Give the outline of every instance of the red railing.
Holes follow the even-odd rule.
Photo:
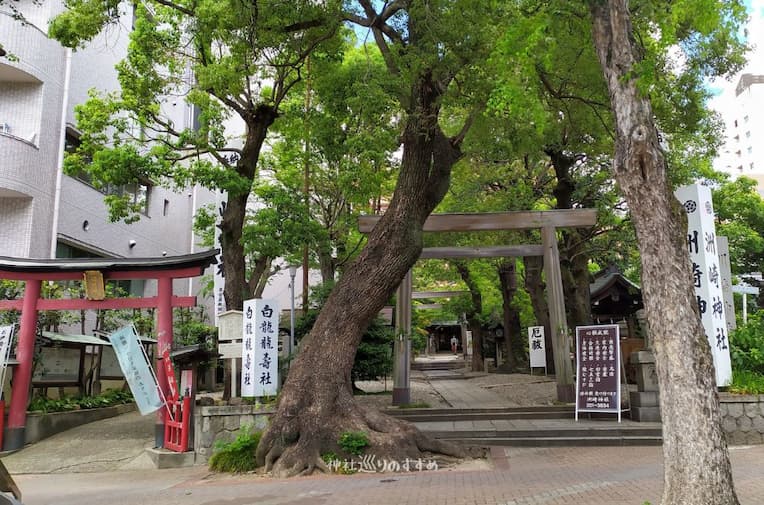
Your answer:
[[[191,398],[185,395],[182,400],[176,397],[167,399],[167,407],[165,410],[165,427],[164,448],[176,452],[185,452],[188,450],[191,404]]]

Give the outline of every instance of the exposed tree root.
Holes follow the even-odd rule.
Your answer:
[[[333,453],[342,458],[350,459],[352,455],[344,453],[337,442],[342,434],[349,431],[366,433],[370,443],[363,454],[377,462],[390,461],[400,462],[424,459],[432,453],[459,458],[482,455],[482,451],[466,448],[459,445],[435,439],[421,432],[411,423],[388,416],[375,409],[368,409],[358,406],[349,394],[346,398],[338,399],[330,415],[316,416],[313,406],[299,410],[299,415],[288,416],[285,408],[280,408],[271,425],[260,441],[257,451],[258,464],[264,465],[266,471],[278,477],[288,477],[311,474],[316,471],[331,472],[330,468],[322,458],[322,454]]]

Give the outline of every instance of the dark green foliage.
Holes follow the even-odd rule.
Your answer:
[[[382,324],[380,320],[374,320],[363,336],[356,353],[354,365],[351,371],[352,381],[369,380],[375,380],[390,373],[393,365],[392,352],[392,346],[394,334],[391,328]]]
[[[252,471],[256,468],[255,453],[261,437],[262,433],[258,431],[252,432],[244,425],[235,440],[231,442],[220,442],[216,443],[214,452],[209,461],[209,466],[210,470],[221,472],[229,472],[238,473]]]
[[[369,444],[369,440],[366,433],[361,431],[355,432],[350,431],[342,433],[338,441],[338,444],[343,451],[351,455],[357,456],[362,454]]]
[[[736,373],[745,371],[760,374],[764,374],[764,310],[760,310],[750,316],[747,324],[738,327],[730,336],[730,347],[733,369]]]
[[[110,389],[98,396],[68,397],[57,399],[50,399],[46,397],[38,396],[33,397],[28,406],[28,411],[57,412],[85,409],[91,409],[107,407],[128,403],[132,403],[133,399],[132,394],[128,391]]]
[[[364,334],[357,350],[353,367],[351,371],[352,381],[369,380],[375,380],[390,373],[393,365],[392,356],[392,348],[394,333],[392,328],[385,325],[381,319],[375,319],[369,326]],[[295,337],[297,342],[310,331],[331,289],[330,285],[325,284],[314,289],[311,294],[312,302],[312,308],[302,317],[297,319],[295,323]]]

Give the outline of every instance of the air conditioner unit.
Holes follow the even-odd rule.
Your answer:
[[[0,133],[9,134],[11,133],[11,129],[10,124],[2,122],[4,123],[0,123]]]

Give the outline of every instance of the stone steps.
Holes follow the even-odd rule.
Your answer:
[[[584,447],[599,446],[603,447],[610,446],[651,446],[662,445],[662,437],[638,436],[624,436],[620,437],[606,436],[591,436],[586,438],[576,437],[522,437],[500,438],[457,438],[450,440],[464,445],[481,447],[498,446],[527,447]]]
[[[614,414],[601,413],[597,414],[582,413],[577,423],[574,419],[575,413],[573,405],[504,408],[456,409],[433,409],[387,410],[391,415],[414,423],[424,432],[435,438],[475,446],[508,446],[531,447],[570,446],[615,446],[658,445],[662,444],[662,430],[659,423],[635,423],[625,418],[622,423],[618,423]]]

